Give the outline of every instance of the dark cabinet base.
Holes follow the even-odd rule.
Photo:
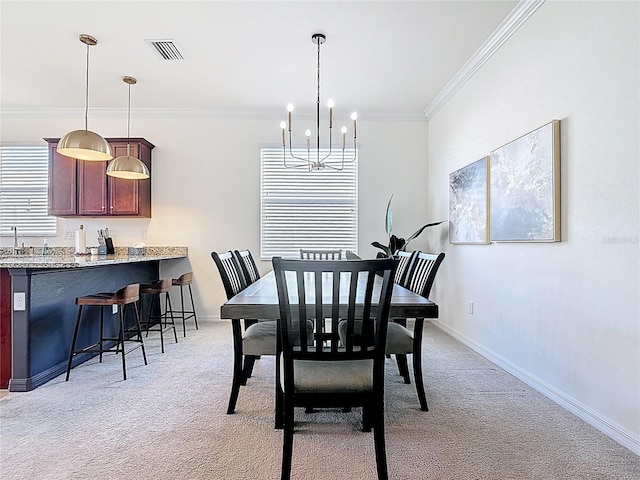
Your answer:
[[[26,311],[13,311],[13,329],[12,373],[9,385],[9,391],[29,391],[66,372],[66,366],[70,349],[77,310],[75,297],[101,292],[114,291],[130,283],[149,283],[159,278],[159,261],[146,262],[71,269],[9,269],[13,292],[26,292]],[[78,345],[93,343],[98,334],[99,307],[84,309],[82,329],[79,333]],[[105,325],[116,328],[115,317],[105,313]],[[89,359],[90,355],[75,357],[74,366]]]

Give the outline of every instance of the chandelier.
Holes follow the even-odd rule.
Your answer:
[[[321,150],[320,145],[320,47],[326,40],[326,35],[319,33],[314,33],[311,38],[313,43],[317,45],[317,85],[315,149],[311,149],[311,129],[305,130],[306,141],[306,155],[294,155],[292,147],[292,113],[295,107],[290,102],[287,107],[288,115],[288,123],[282,121],[280,125],[282,132],[283,162],[285,168],[307,168],[307,171],[328,169],[340,171],[344,169],[345,164],[355,162],[357,155],[356,150],[357,134],[356,125],[357,113],[353,112],[351,116],[353,128],[353,153],[345,157],[347,127],[343,126],[341,130],[342,139],[341,154],[335,155],[333,149],[332,133],[333,129],[333,112],[334,104],[333,100],[329,100],[327,104],[329,111],[329,138],[328,149]],[[286,134],[288,129],[288,153]]]

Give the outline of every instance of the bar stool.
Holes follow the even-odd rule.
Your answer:
[[[196,329],[198,329],[197,320],[193,298],[191,285],[193,276],[192,272],[188,272],[176,279],[172,279],[172,286],[180,286],[181,307],[181,311],[174,311],[174,318],[182,318],[183,328],[183,334],[186,338],[186,329],[185,324],[186,320],[193,318],[194,320]],[[184,286],[188,286],[190,300],[192,310],[188,311],[185,308],[183,290]]]
[[[101,364],[103,353],[121,353],[122,357],[123,379],[126,380],[126,364],[125,355],[138,348],[142,349],[144,364],[147,365],[146,353],[142,337],[138,306],[140,288],[139,284],[130,284],[113,293],[99,293],[76,298],[75,303],[79,307],[69,356],[65,381],[69,380],[70,373],[74,356],[83,353],[98,353]],[[81,319],[84,306],[100,306],[100,338],[98,342],[78,350],[76,346]],[[117,338],[104,337],[104,307],[119,305],[118,312],[119,332]],[[125,309],[127,305],[133,305],[135,320],[135,329],[125,329]],[[125,341],[137,342],[139,344],[125,352]],[[109,346],[105,347],[104,343],[116,341],[115,346]],[[135,333],[133,337],[127,338],[127,333]]]
[[[172,287],[172,278],[166,278],[164,279],[155,281],[150,284],[140,284],[140,294],[151,295],[151,300],[149,306],[149,312],[146,323],[146,329],[147,337],[149,331],[160,331],[161,350],[164,354],[164,331],[172,328],[174,334],[175,342],[178,343],[173,311],[169,294]],[[164,314],[161,305],[160,297],[163,292],[165,296]],[[154,315],[154,300],[157,300],[158,313]],[[157,320],[157,328],[151,328],[152,324],[155,324],[154,320]],[[167,317],[170,316],[170,321]]]

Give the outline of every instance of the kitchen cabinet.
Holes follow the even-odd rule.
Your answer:
[[[60,216],[72,216],[77,214],[77,160],[59,154],[56,149],[57,145],[57,138],[55,142],[49,142],[49,175],[48,198],[48,211],[49,215]],[[44,139],[48,141],[51,139]]]
[[[58,139],[45,139],[49,144],[49,214],[59,216],[128,216],[151,217],[151,188],[150,179],[140,180],[132,180],[116,178],[106,175],[108,161],[102,162],[84,161],[65,157],[57,153],[56,148]],[[155,146],[142,138],[132,138],[130,142],[130,155],[139,159],[151,170],[151,151]],[[127,154],[127,138],[107,138],[115,157]]]

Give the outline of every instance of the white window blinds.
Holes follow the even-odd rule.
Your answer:
[[[326,168],[309,172],[307,168],[286,169],[283,165],[282,148],[262,148],[261,153],[261,258],[266,261],[274,256],[299,258],[299,249],[337,249],[357,251],[357,229],[358,219],[357,162],[346,163],[342,171],[337,171]],[[293,149],[293,155],[306,156],[306,149]],[[333,162],[338,162],[342,156],[342,151],[338,154],[332,154]],[[354,153],[352,148],[345,152],[346,158],[352,158]],[[328,150],[320,154],[326,155]]]
[[[48,216],[48,148],[44,146],[1,146],[0,151],[0,235],[13,235],[12,227],[17,225],[19,237],[56,235],[56,217]]]

